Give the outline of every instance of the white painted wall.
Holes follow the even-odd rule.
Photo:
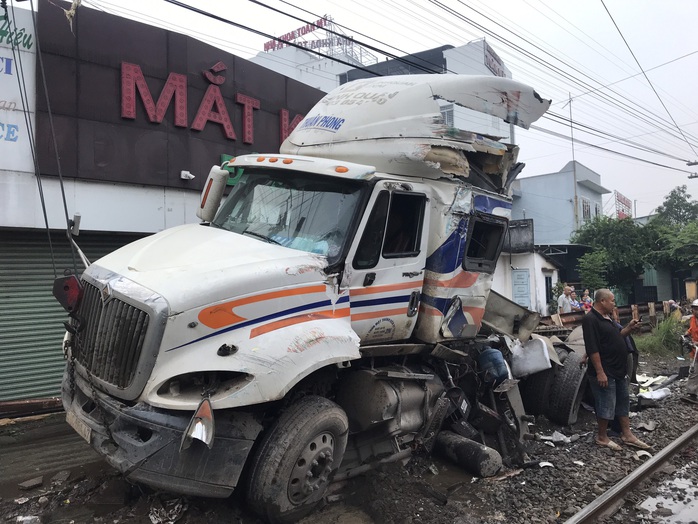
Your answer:
[[[513,301],[512,278],[512,266],[517,269],[528,269],[531,299],[531,309],[543,315],[548,315],[545,293],[545,275],[552,276],[553,286],[558,281],[558,272],[555,266],[538,253],[530,253],[516,254],[502,253],[498,261],[493,278],[493,290]]]
[[[200,194],[199,190],[189,190],[161,188],[101,182],[89,182],[72,179],[65,179],[65,195],[69,219],[76,213],[81,213],[81,230],[100,231],[139,232],[150,233],[186,223],[196,223],[200,221],[195,214],[199,204]],[[24,173],[0,170],[0,226],[19,228],[44,228],[45,226],[37,180],[33,173]],[[66,227],[65,215],[59,181],[53,177],[41,177],[50,229],[62,229]]]
[[[354,68],[332,60],[322,58],[310,52],[294,47],[286,47],[281,49],[268,52],[261,52],[249,59],[249,61],[326,92],[330,91],[339,85],[338,75]],[[352,58],[341,54],[338,58],[348,62],[352,62]]]

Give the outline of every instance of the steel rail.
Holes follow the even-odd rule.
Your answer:
[[[646,479],[655,472],[674,455],[690,443],[692,439],[698,437],[698,424],[696,424],[649,460],[611,488],[600,497],[566,521],[565,524],[580,524],[598,521],[602,514],[611,508],[626,495],[628,491]]]

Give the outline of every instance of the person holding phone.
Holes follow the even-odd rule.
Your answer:
[[[621,446],[609,438],[607,431],[611,421],[617,417],[620,423],[621,440],[625,445],[648,450],[651,446],[637,438],[630,429],[629,416],[629,393],[627,375],[628,350],[625,337],[639,327],[639,320],[633,319],[622,329],[611,317],[615,304],[614,294],[608,289],[596,290],[592,310],[583,318],[582,327],[586,351],[590,364],[587,369],[590,387],[594,395],[596,416],[598,426],[595,441],[597,445],[616,451],[621,450]]]

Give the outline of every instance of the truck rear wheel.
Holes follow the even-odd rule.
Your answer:
[[[578,353],[572,350],[568,355],[563,366],[558,368],[550,391],[550,398],[547,416],[548,420],[564,425],[571,425],[577,421],[578,413],[587,382],[586,368],[579,367],[583,357]]]
[[[548,413],[550,398],[550,392],[554,377],[554,369],[557,365],[553,363],[553,368],[540,371],[532,374],[524,378],[519,384],[522,399],[526,413],[530,415],[540,415]]]
[[[269,429],[263,439],[251,465],[247,489],[247,501],[252,510],[271,523],[281,523],[294,522],[311,512],[321,500],[332,477],[342,461],[348,438],[348,419],[344,411],[334,402],[319,396],[308,396],[302,398],[290,406]]]

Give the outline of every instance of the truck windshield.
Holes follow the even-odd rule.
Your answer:
[[[353,230],[351,223],[360,201],[361,189],[366,185],[356,181],[310,175],[298,172],[282,172],[254,171],[243,174],[217,214],[212,224],[227,230],[291,248],[326,256],[331,265],[339,259],[348,234]]]

